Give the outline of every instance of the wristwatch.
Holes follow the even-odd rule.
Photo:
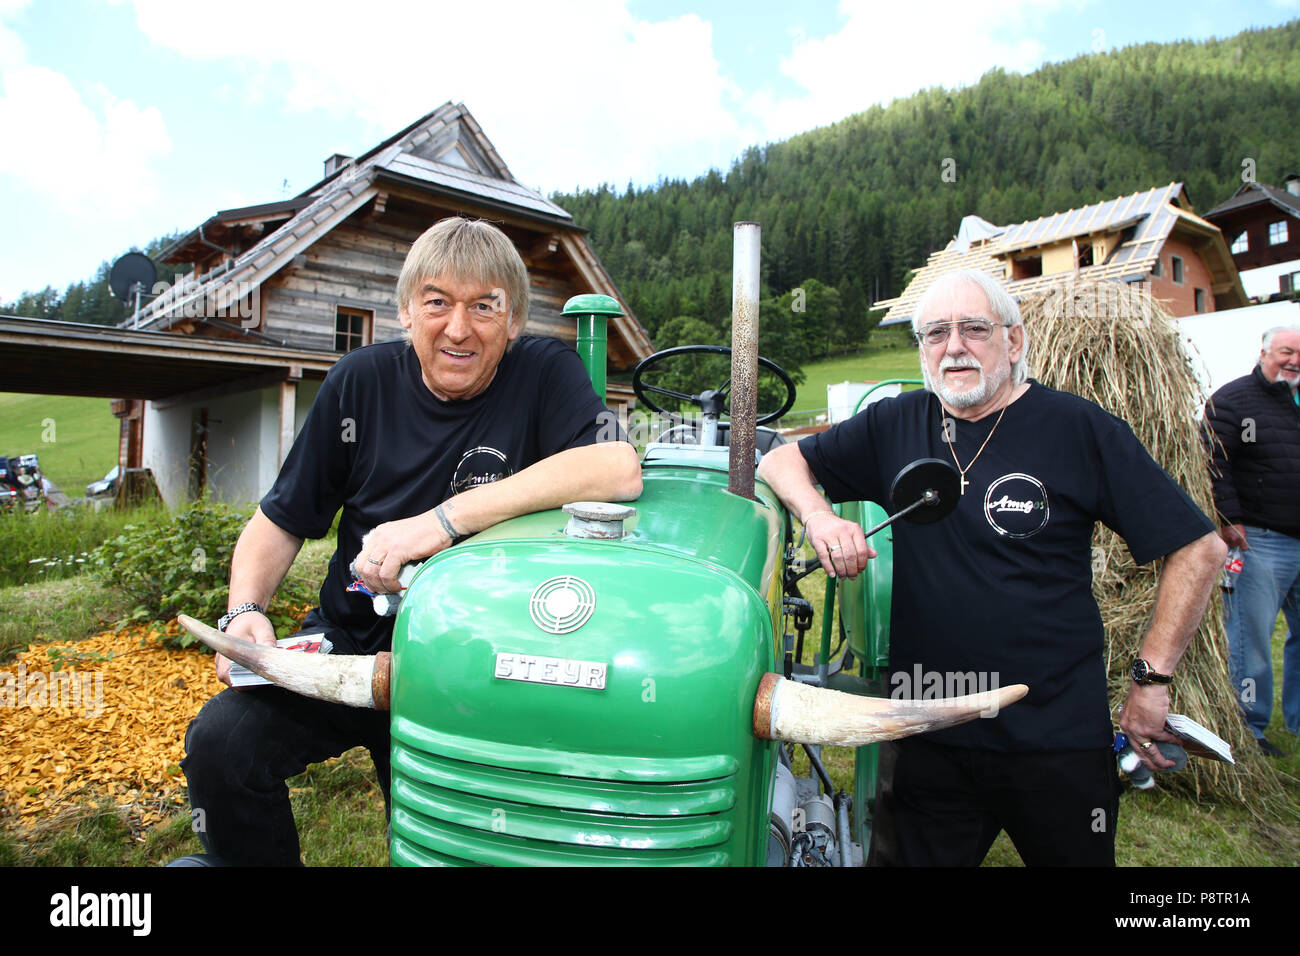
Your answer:
[[[231,609],[218,620],[217,629],[221,632],[225,633],[228,626],[236,617],[245,612],[250,611],[255,611],[265,614],[265,610],[255,603],[249,602],[237,606]]]
[[[1173,679],[1172,675],[1161,674],[1153,670],[1149,664],[1142,658],[1136,658],[1132,665],[1131,672],[1133,681],[1140,685],[1147,685],[1155,683],[1162,684],[1171,684]]]

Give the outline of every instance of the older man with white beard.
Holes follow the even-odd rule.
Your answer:
[[[1284,753],[1264,735],[1271,718],[1273,695],[1272,633],[1280,608],[1284,613],[1290,630],[1284,646],[1282,702],[1285,727],[1293,734],[1300,734],[1300,395],[1300,326],[1275,327],[1265,332],[1256,369],[1216,390],[1206,408],[1206,417],[1216,439],[1211,443],[1215,503],[1222,526],[1220,532],[1226,543],[1243,550],[1241,573],[1234,589],[1225,596],[1231,672],[1245,718],[1263,753],[1279,757]]]
[[[923,294],[913,319],[926,389],[875,403],[846,423],[765,455],[758,472],[801,520],[827,574],[854,578],[874,555],[859,525],[836,517],[815,483],[834,501],[871,500],[888,507],[890,482],[902,467],[920,457],[951,459],[961,476],[961,498],[952,516],[931,525],[893,525],[894,581],[891,629],[891,676],[975,674],[991,687],[1026,682],[1030,694],[1015,708],[959,727],[900,742],[886,760],[894,769],[878,795],[870,861],[879,865],[979,865],[999,831],[1005,829],[1029,865],[1113,865],[1119,786],[1112,753],[1113,729],[1106,696],[1105,635],[1091,589],[1091,537],[1098,519],[1124,537],[1138,564],[1165,557],[1156,612],[1143,641],[1120,722],[1144,762],[1155,770],[1171,766],[1152,742],[1175,739],[1164,728],[1173,673],[1201,618],[1226,550],[1203,513],[1153,460],[1123,421],[1079,397],[1052,390],[1028,378],[1025,329],[1015,300],[989,275],[973,270],[942,277]],[[895,696],[920,696],[907,680],[893,680]]]

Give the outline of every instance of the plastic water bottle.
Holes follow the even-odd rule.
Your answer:
[[[1244,565],[1243,553],[1240,547],[1234,546],[1228,552],[1220,577],[1220,588],[1229,592],[1234,590],[1236,581],[1241,572]]]
[[[1117,753],[1118,768],[1126,774],[1130,782],[1136,789],[1147,790],[1155,786],[1154,775],[1129,744],[1125,735],[1121,734],[1117,736],[1116,746],[1122,745]],[[1164,757],[1175,761],[1175,765],[1162,772],[1173,772],[1183,769],[1187,761],[1187,752],[1179,745],[1163,741],[1155,741],[1155,745]]]

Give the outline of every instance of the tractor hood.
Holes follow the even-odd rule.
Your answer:
[[[754,857],[765,834],[733,825],[733,819],[766,819],[763,807],[737,804],[766,798],[772,751],[752,730],[751,714],[758,682],[776,663],[773,616],[779,613],[779,594],[767,595],[764,582],[775,582],[782,518],[771,498],[751,501],[726,492],[726,473],[704,468],[647,468],[643,493],[619,540],[568,538],[564,513],[552,510],[507,521],[427,561],[403,600],[394,633],[392,691],[394,860],[565,863],[569,854],[599,847],[612,860],[709,863]],[[493,829],[493,810],[509,819],[509,830]]]

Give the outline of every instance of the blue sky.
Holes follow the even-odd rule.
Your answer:
[[[747,145],[778,140],[931,85],[968,86],[993,66],[1021,72],[1086,53],[1144,42],[1219,37],[1300,17],[1300,0],[1129,2],[1110,0],[958,0],[804,3],[581,0],[546,4],[481,0],[472,2],[228,0],[218,5],[159,0],[0,0],[0,302],[49,284],[61,289],[132,245],[171,231],[192,228],[219,209],[283,199],[318,181],[326,155],[360,153],[448,99],[466,103],[519,180],[544,191],[699,175],[712,166],[724,168]]]

